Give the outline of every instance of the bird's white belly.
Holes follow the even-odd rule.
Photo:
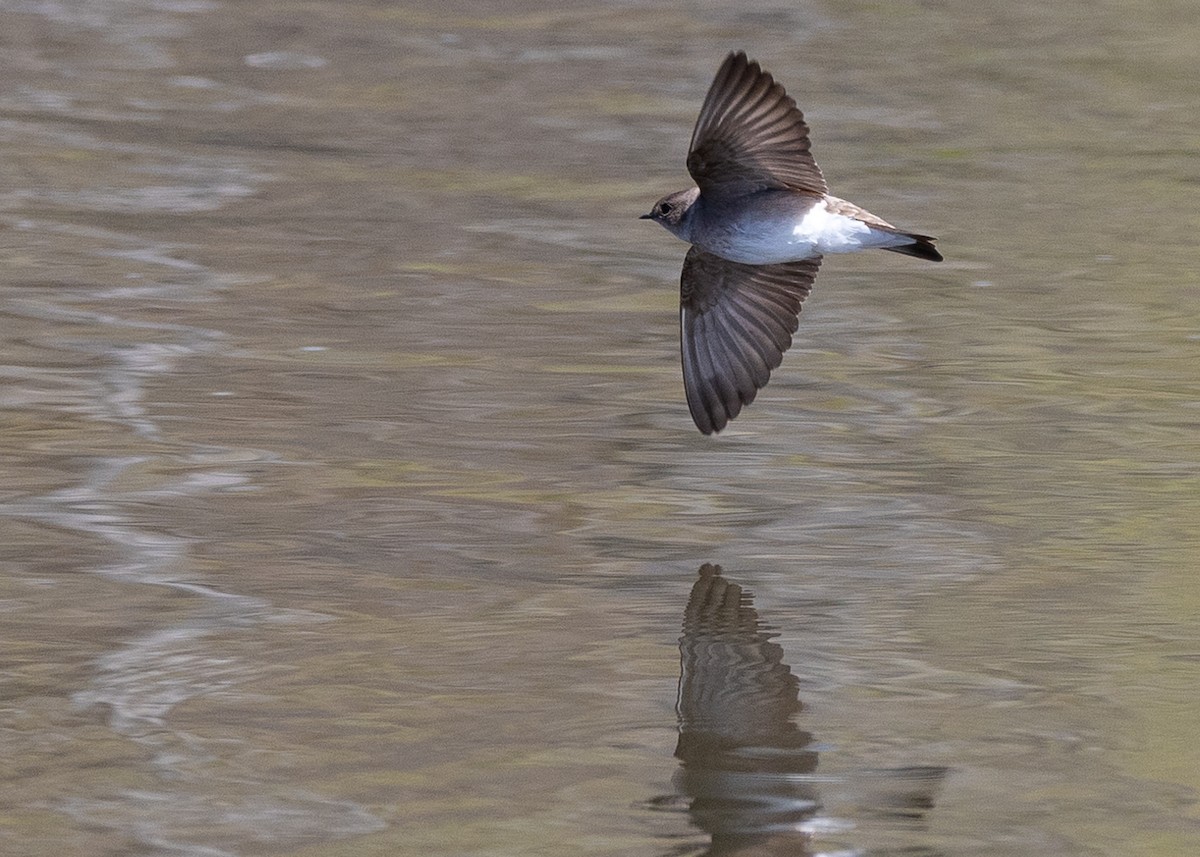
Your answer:
[[[709,246],[703,248],[733,261],[759,265],[801,260],[823,254],[844,253],[911,243],[911,238],[872,228],[868,224],[849,216],[830,212],[822,200],[798,216],[764,217],[758,212],[742,218]]]

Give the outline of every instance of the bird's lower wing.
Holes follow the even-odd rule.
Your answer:
[[[795,262],[758,266],[732,262],[691,247],[685,260],[681,276],[681,349],[685,390],[691,415],[698,428],[706,434],[722,430],[769,380],[771,371],[781,363],[783,353],[790,347],[803,301],[809,294],[821,261],[820,256]]]

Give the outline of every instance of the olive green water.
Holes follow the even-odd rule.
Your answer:
[[[5,422],[0,505],[0,853],[16,855],[508,855],[549,854],[1192,855],[1200,852],[1200,537],[1200,291],[1197,287],[1196,18],[1187,5],[1057,3],[409,4],[101,0],[83,3],[0,3],[5,84],[0,93],[0,394]],[[826,260],[792,350],[761,397],[719,438],[700,437],[688,420],[678,369],[675,289],[685,245],[635,216],[687,180],[682,164],[692,121],[720,57],[739,46],[764,62],[807,112],[818,158],[835,193],[940,241],[942,265],[878,253]]]

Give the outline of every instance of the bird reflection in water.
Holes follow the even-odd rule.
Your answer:
[[[819,821],[820,799],[814,774],[818,761],[812,735],[798,727],[793,718],[801,709],[797,679],[783,660],[784,650],[771,640],[777,635],[760,621],[750,594],[722,575],[720,566],[703,564],[686,605],[680,642],[681,670],[678,693],[679,738],[675,754],[681,764],[674,781],[693,824],[712,837],[705,855],[811,855],[811,830],[836,825],[829,819]],[[940,768],[907,768],[862,773],[878,799],[859,803],[868,812],[913,819],[929,808],[946,770]]]

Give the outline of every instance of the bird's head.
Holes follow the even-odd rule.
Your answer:
[[[698,198],[700,192],[698,186],[670,194],[658,200],[648,214],[643,215],[638,219],[652,219],[677,236],[687,240],[687,221],[685,216]]]

